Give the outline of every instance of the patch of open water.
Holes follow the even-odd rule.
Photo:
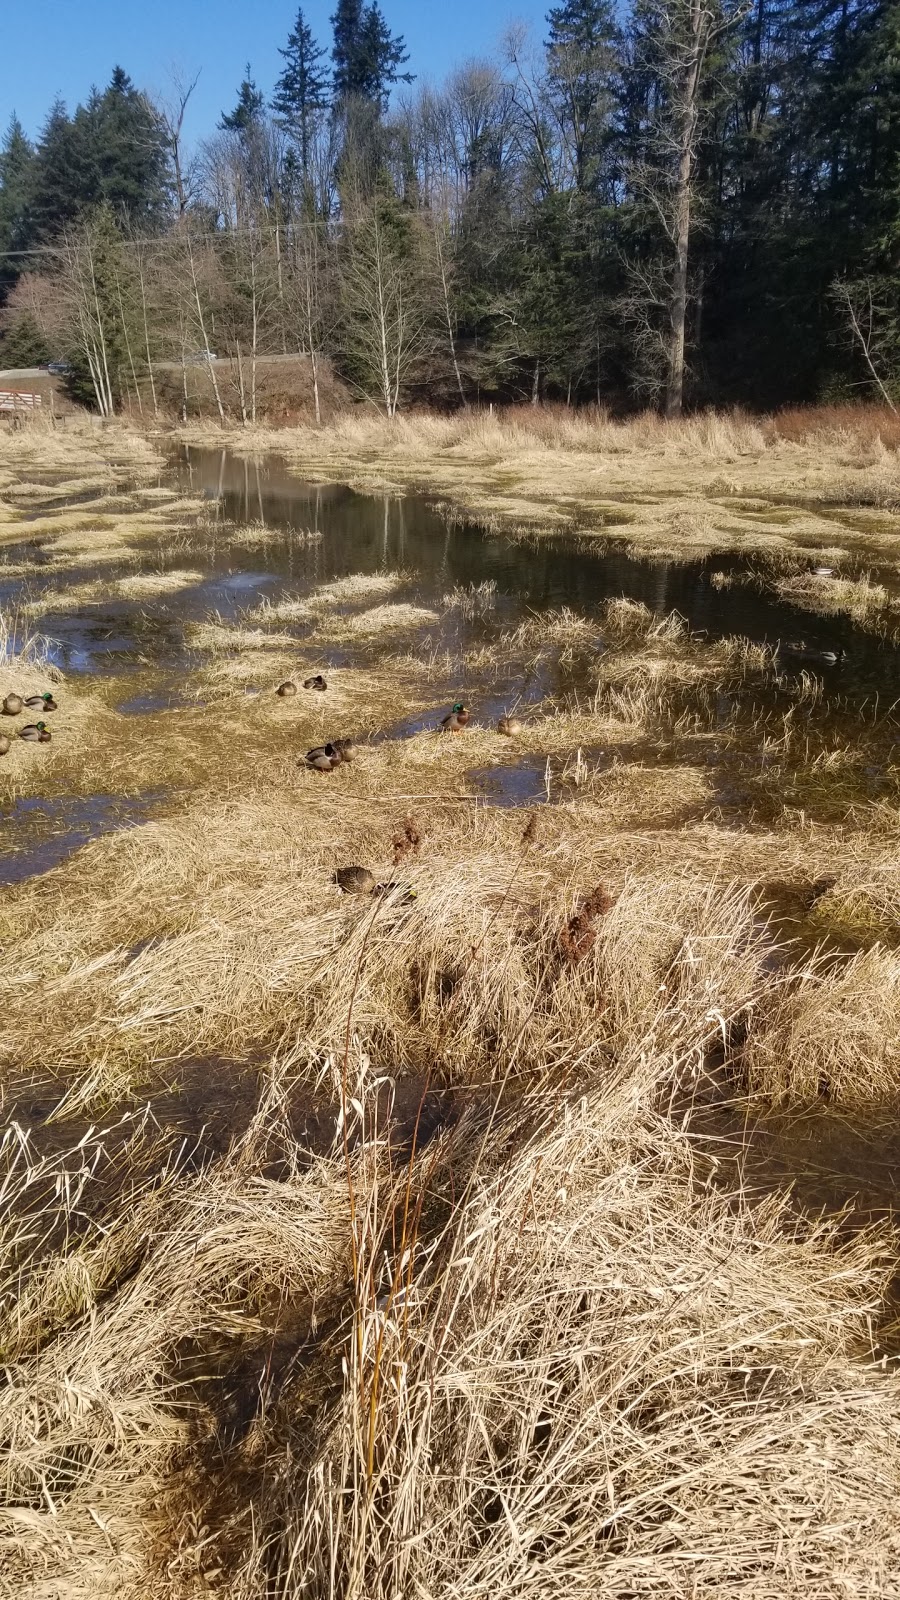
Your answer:
[[[657,616],[677,610],[691,627],[712,639],[738,634],[763,643],[800,639],[812,648],[845,650],[842,662],[816,667],[830,697],[887,707],[900,699],[900,650],[859,629],[850,619],[818,617],[745,583],[723,587],[711,581],[713,573],[745,573],[745,560],[720,554],[690,563],[638,559],[605,539],[555,533],[523,540],[487,531],[475,522],[445,516],[424,496],[362,495],[340,485],[314,485],[297,480],[276,457],[254,464],[220,451],[185,449],[171,468],[179,490],[207,500],[215,513],[185,535],[152,538],[121,561],[85,558],[73,565],[52,550],[53,532],[4,548],[11,576],[0,575],[0,602],[7,611],[49,590],[54,607],[20,623],[22,634],[36,627],[51,640],[51,656],[62,669],[121,682],[121,709],[135,716],[180,706],[186,674],[198,656],[187,640],[186,626],[215,614],[230,620],[262,599],[302,598],[321,586],[349,576],[401,572],[404,581],[389,599],[409,601],[439,614],[413,637],[410,647],[464,653],[521,621],[564,606],[584,616],[598,616],[606,600],[622,596],[645,603]],[[28,867],[16,851],[0,865],[0,882],[12,882],[55,863],[96,833],[130,820],[120,802],[99,796],[44,815],[47,854]],[[501,713],[583,685],[585,661],[567,668],[539,666],[528,680],[492,679],[477,686],[477,721],[492,724]],[[512,756],[508,767],[483,769],[471,775],[490,803],[523,805],[544,791],[544,762]],[[202,575],[198,581],[157,596],[124,599],[114,586],[122,576],[187,568]],[[339,646],[326,644],[320,655],[325,666],[362,662],[398,642],[392,635]],[[434,709],[389,727],[381,737],[402,737],[436,725]],[[64,585],[96,584],[97,600],[66,607]],[[488,585],[478,605],[447,604],[452,591]],[[361,592],[344,610],[381,603]],[[311,623],[302,621],[285,627],[303,641]],[[13,827],[20,833],[28,813],[13,813]],[[139,679],[148,668],[155,674],[152,690]]]
[[[138,826],[146,821],[163,796],[159,794],[130,797],[98,794],[86,797],[45,798],[41,797],[20,798],[8,804],[0,803],[0,843],[5,848],[0,855],[0,886],[12,886],[57,867],[83,845],[105,833]]]
[[[0,576],[0,602],[13,609],[20,598],[59,588],[56,567],[70,584],[96,583],[98,599],[69,610],[62,600],[38,616],[36,626],[53,641],[52,654],[63,671],[123,675],[151,664],[180,676],[193,656],[185,644],[184,626],[217,612],[227,621],[258,600],[297,597],[343,577],[398,571],[409,576],[397,597],[439,612],[439,623],[423,630],[433,648],[461,651],[528,616],[565,606],[587,616],[596,615],[606,600],[624,595],[645,604],[658,616],[676,609],[692,627],[713,639],[738,633],[758,642],[801,640],[814,649],[845,650],[845,659],[836,667],[821,666],[828,687],[852,697],[879,695],[882,705],[900,698],[900,652],[842,617],[820,617],[745,584],[719,587],[711,582],[713,572],[745,573],[745,560],[720,554],[690,563],[638,559],[608,541],[558,533],[526,541],[488,532],[476,522],[447,518],[423,496],[365,496],[339,485],[312,485],[296,480],[276,458],[256,464],[217,451],[185,449],[174,467],[181,489],[216,505],[216,517],[188,540],[152,539],[126,563],[90,561],[64,567],[49,548],[53,534],[6,547],[7,560],[29,568],[28,578]],[[123,573],[164,572],[188,565],[203,573],[202,581],[154,598],[122,599],[111,588]],[[494,602],[473,616],[446,604],[451,590],[492,583]],[[234,535],[251,522],[265,535],[249,547]],[[309,625],[293,628],[301,639]]]

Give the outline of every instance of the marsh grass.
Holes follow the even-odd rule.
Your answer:
[[[604,536],[611,527],[638,553],[675,561],[691,560],[715,550],[783,556],[832,541],[835,507],[871,507],[889,511],[898,504],[895,419],[876,408],[827,408],[762,420],[737,412],[692,416],[672,425],[651,414],[617,422],[601,411],[526,407],[488,413],[473,411],[448,417],[417,413],[387,423],[370,413],[338,417],[328,429],[232,430],[223,439],[239,453],[278,452],[302,475],[348,481],[366,493],[404,484],[440,493],[458,515],[466,513],[507,534],[545,535],[558,531]],[[861,528],[841,526],[849,549],[864,548],[891,562],[896,558],[892,524],[874,521]],[[189,442],[221,447],[223,436],[218,430],[191,428],[184,434]]]
[[[7,794],[164,792],[146,825],[100,838],[0,899],[0,1083],[7,1126],[0,1138],[1,1592],[78,1600],[190,1600],[208,1592],[254,1600],[534,1597],[711,1594],[731,1600],[883,1600],[900,1579],[900,1391],[890,1333],[897,1258],[891,1172],[864,1227],[844,1180],[806,1207],[786,1173],[752,1164],[734,1130],[801,1118],[811,1165],[819,1124],[839,1118],[873,1148],[896,1125],[900,811],[890,775],[891,721],[836,716],[817,678],[780,675],[770,651],[737,638],[709,646],[683,622],[620,599],[592,619],[568,610],[526,619],[465,651],[423,648],[404,573],[351,577],[230,620],[213,614],[191,633],[190,705],[130,720],[98,691],[59,676],[52,745],[11,751],[0,772]],[[748,419],[697,419],[676,433],[647,418],[628,435],[604,418],[547,417],[425,420],[392,437],[467,457],[477,433],[492,450],[566,449],[590,459],[597,439],[665,461],[724,456],[730,473],[778,448]],[[522,811],[485,806],[468,774],[525,759],[551,775],[550,800]],[[548,685],[575,663],[577,684],[531,703],[515,741],[495,733],[496,674],[514,684],[539,665]],[[385,658],[331,668],[316,654],[333,629],[365,640],[377,615],[391,618]],[[38,641],[14,657],[8,635],[1,665],[12,686],[43,688],[50,672]],[[357,741],[353,761],[324,776],[302,765],[308,746],[341,735]],[[387,894],[341,895],[334,871],[365,864]],[[329,692],[278,699],[276,682],[325,669]],[[440,734],[439,716],[463,692],[474,710],[464,735]],[[462,617],[492,616],[492,595],[469,589],[448,597]],[[804,911],[803,942],[773,912],[791,894]],[[81,530],[65,529],[60,567],[78,568]],[[866,927],[866,949],[840,948],[841,930]],[[101,534],[132,546],[124,511]],[[408,736],[383,732],[424,716],[433,724]],[[360,448],[383,436],[358,422]]]
[[[777,592],[792,603],[820,615],[847,615],[860,626],[895,638],[900,632],[900,596],[891,593],[883,584],[876,582],[867,574],[854,578],[806,574],[781,579],[777,585]]]

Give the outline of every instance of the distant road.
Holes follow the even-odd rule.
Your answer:
[[[53,378],[54,374],[48,374],[46,368],[33,367],[29,368],[0,370],[0,381],[7,380],[15,381],[39,378]],[[257,365],[268,365],[301,361],[306,359],[302,354],[261,354],[257,356]],[[154,370],[169,371],[181,371],[181,361],[154,361]],[[187,360],[188,367],[207,367],[206,358],[201,356]],[[216,356],[213,361],[213,365],[230,366],[230,359]],[[252,358],[248,356],[244,359],[248,362]]]

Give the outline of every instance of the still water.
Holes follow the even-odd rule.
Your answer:
[[[743,584],[721,589],[711,582],[712,574],[742,572],[747,562],[720,554],[693,562],[633,559],[615,540],[555,533],[520,539],[488,532],[475,522],[444,515],[440,507],[423,496],[361,495],[341,485],[312,485],[294,478],[276,457],[255,463],[218,451],[185,449],[171,468],[184,491],[210,502],[208,523],[179,541],[166,534],[148,542],[127,565],[66,566],[66,586],[114,578],[124,573],[197,570],[200,580],[171,594],[131,601],[111,598],[69,607],[62,587],[58,602],[40,615],[39,630],[50,638],[53,656],[63,671],[123,675],[150,664],[173,669],[171,692],[177,700],[178,675],[188,661],[183,624],[218,614],[227,620],[266,599],[306,595],[320,585],[355,573],[404,572],[409,583],[395,596],[442,612],[448,590],[491,582],[496,588],[489,632],[546,610],[566,606],[587,617],[599,614],[605,600],[622,595],[640,601],[660,616],[676,609],[693,628],[713,639],[737,633],[762,642],[803,639],[813,646],[846,650],[841,667],[823,671],[829,686],[850,697],[878,695],[883,706],[900,697],[900,652],[843,618],[819,618]],[[0,565],[0,605],[7,614],[22,596],[59,588],[45,535],[4,548],[5,560],[29,566],[29,577],[5,579]],[[459,618],[444,617],[435,645],[462,645]],[[146,702],[123,682],[122,703],[133,712],[157,708],[158,694]],[[269,536],[243,542],[234,532],[254,523]]]
[[[62,671],[96,676],[118,708],[132,716],[178,706],[186,674],[197,657],[185,625],[214,615],[231,620],[266,598],[303,597],[321,585],[353,574],[404,573],[404,584],[390,596],[435,610],[440,620],[422,629],[421,646],[458,651],[528,617],[565,606],[586,617],[598,616],[606,600],[622,595],[642,602],[661,617],[673,610],[710,639],[737,634],[762,643],[802,639],[812,646],[845,650],[841,664],[820,669],[830,698],[846,708],[864,702],[884,710],[900,699],[900,652],[842,618],[818,618],[745,585],[722,588],[710,581],[714,573],[743,571],[747,563],[721,555],[686,563],[633,559],[615,539],[551,533],[522,539],[489,532],[476,522],[449,515],[425,496],[362,495],[340,485],[315,485],[296,479],[276,457],[256,463],[219,451],[184,449],[167,470],[166,481],[209,504],[198,526],[148,539],[126,562],[64,564],[64,576],[56,576],[50,532],[4,547],[3,560],[20,569],[6,578],[0,565],[0,607],[7,616],[30,597],[49,592],[53,602],[36,623]],[[96,833],[142,819],[100,796],[96,803],[55,814],[48,860],[30,868],[18,851],[0,863],[0,883],[53,864]],[[108,582],[127,574],[177,570],[195,571],[197,580],[171,593],[132,601],[103,593],[82,604],[67,603],[67,592],[82,584]],[[493,773],[485,775],[485,798],[501,804],[539,792],[543,774],[527,761],[518,775],[512,762],[506,790]],[[492,605],[470,616],[444,604],[451,589],[492,584]],[[557,671],[551,682],[537,670],[532,681],[513,686],[524,702],[576,686]],[[0,846],[23,834],[39,819],[7,805],[0,809]],[[500,679],[480,685],[479,713],[494,717],[505,705],[510,686]],[[380,647],[371,642],[325,649],[325,666],[363,658]],[[432,724],[428,714],[386,731],[395,737]],[[34,629],[23,612],[22,635]]]

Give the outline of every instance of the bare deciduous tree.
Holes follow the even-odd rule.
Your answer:
[[[651,161],[632,165],[632,185],[648,199],[658,213],[671,249],[667,313],[668,345],[664,409],[667,417],[679,417],[683,408],[690,248],[696,201],[695,184],[697,154],[702,131],[701,118],[702,92],[713,42],[732,31],[745,13],[746,0],[721,5],[715,0],[653,0],[649,8],[650,69],[658,87],[651,137],[654,152]]]
[[[326,226],[309,215],[290,229],[284,287],[285,304],[297,348],[310,358],[316,425],[321,426],[320,366],[326,339],[334,320],[332,273],[332,252]]]
[[[432,319],[415,218],[396,212],[388,216],[378,201],[359,216],[352,226],[341,277],[344,347],[364,393],[383,407],[388,418],[396,416],[402,392],[416,365],[431,343]]]
[[[862,357],[866,369],[885,403],[895,415],[898,411],[881,373],[886,373],[897,347],[896,328],[890,310],[878,300],[870,278],[856,282],[840,281],[834,285],[832,293],[844,314],[850,339]]]

